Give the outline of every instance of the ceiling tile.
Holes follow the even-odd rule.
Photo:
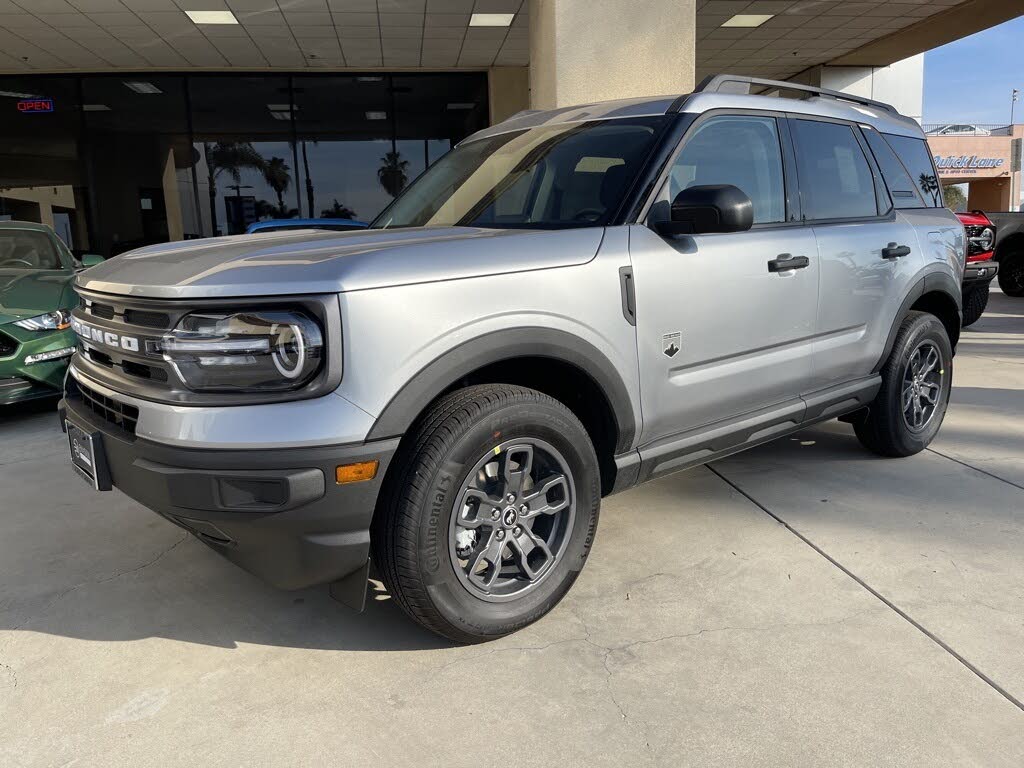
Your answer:
[[[266,10],[246,11],[237,11],[235,14],[241,24],[247,27],[258,26],[285,26],[286,22],[285,18],[281,12],[276,9],[264,9]]]
[[[379,22],[382,27],[388,26],[403,27],[418,26],[422,27],[424,24],[424,15],[412,13],[382,13],[379,14]]]
[[[522,0],[476,0],[474,7],[473,12],[478,13],[514,13],[518,11],[522,5]]]
[[[380,37],[380,31],[378,27],[343,27],[337,29],[338,36],[344,40],[349,39],[353,40],[372,39],[376,39]]]
[[[377,13],[377,8],[376,0],[328,0],[328,6],[331,11],[346,12],[368,12]]]
[[[475,0],[427,0],[426,7],[426,12],[429,14],[438,13],[447,14],[451,13],[464,14],[468,15],[472,12]]]
[[[294,12],[289,10],[285,10],[284,15],[287,22],[290,26],[333,26],[334,23],[330,13],[326,11],[320,12]]]
[[[376,13],[358,13],[332,12],[333,19],[336,26],[367,27],[379,25],[378,18]]]
[[[380,13],[423,13],[425,9],[425,0],[378,0],[377,5]]]
[[[426,27],[423,32],[424,38],[443,39],[453,39],[462,40],[467,30],[467,27]]]
[[[291,30],[296,38],[311,39],[327,38],[335,40],[338,38],[337,32],[333,26],[300,26],[292,25]]]
[[[382,27],[381,34],[382,39],[414,39],[418,41],[423,38],[423,31],[421,27]]]
[[[326,0],[278,0],[278,7],[287,14],[293,12],[327,12],[329,8]]]

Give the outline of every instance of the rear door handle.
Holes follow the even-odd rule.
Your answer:
[[[903,245],[898,245],[894,242],[890,242],[881,252],[883,259],[892,259],[901,257],[911,254],[911,247]]]
[[[804,256],[799,256],[795,257],[788,253],[782,253],[776,258],[767,262],[769,272],[779,272],[798,269],[802,269],[808,267],[810,262],[808,257]]]

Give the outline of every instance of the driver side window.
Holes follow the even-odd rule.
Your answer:
[[[770,117],[724,115],[712,118],[701,124],[689,137],[670,169],[667,187],[668,202],[672,201],[680,191],[692,186],[730,184],[744,192],[753,202],[753,223],[776,223],[785,221],[785,200],[782,152],[776,120]]]

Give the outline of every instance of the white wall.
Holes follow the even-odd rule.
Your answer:
[[[892,104],[901,113],[921,122],[923,111],[923,84],[924,54],[919,54],[887,66],[877,67],[833,66],[821,65],[808,70],[790,80],[861,96]]]

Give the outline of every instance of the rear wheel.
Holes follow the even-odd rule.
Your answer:
[[[581,571],[591,546],[598,519],[600,479],[596,455],[584,427],[564,405],[536,391],[508,385],[483,385],[462,389],[440,400],[420,419],[403,448],[373,527],[373,550],[386,586],[401,607],[423,627],[457,642],[479,642],[507,635],[542,617],[560,601]]]
[[[987,305],[989,297],[989,288],[987,284],[985,286],[972,289],[964,296],[963,304],[962,327],[967,327],[975,323],[982,315]]]
[[[870,407],[867,417],[855,423],[856,434],[865,447],[884,456],[901,457],[916,454],[928,446],[937,433],[947,408],[952,376],[952,350],[945,327],[934,315],[920,312],[910,312],[899,329],[890,357],[881,371],[882,387]]]
[[[1015,297],[1024,297],[1024,252],[1016,252],[1008,257],[1000,260],[998,278],[1001,290],[1007,295]]]

